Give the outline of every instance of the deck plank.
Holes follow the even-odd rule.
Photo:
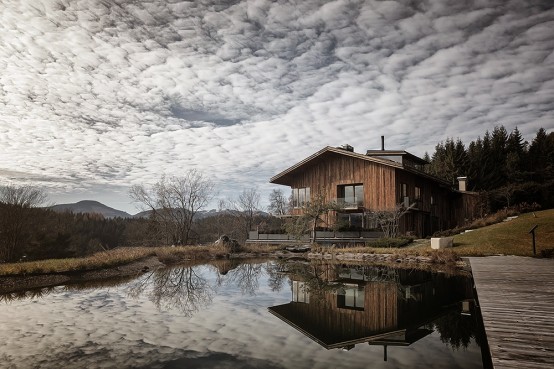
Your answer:
[[[490,351],[494,369],[527,368],[554,368],[554,260],[509,256],[497,256],[499,257],[470,258],[472,271]]]

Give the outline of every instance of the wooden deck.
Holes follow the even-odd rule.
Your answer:
[[[509,256],[470,258],[470,261],[494,369],[511,368],[523,369],[528,368],[554,368],[554,260]]]

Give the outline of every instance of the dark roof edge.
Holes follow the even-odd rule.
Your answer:
[[[341,148],[337,148],[329,146],[326,147],[313,154],[276,175],[270,178],[270,183],[275,183],[275,181],[284,176],[304,165],[319,156],[327,152],[331,152],[356,158],[377,163],[398,169],[407,171],[435,181],[447,187],[451,188],[452,184],[444,180],[437,177],[413,168],[405,166],[395,161],[389,160],[348,151]],[[407,153],[405,151],[394,151],[399,152]],[[406,154],[413,155],[408,153]]]
[[[332,152],[361,159],[374,162],[385,165],[401,169],[403,166],[399,163],[393,161],[369,156],[362,154],[349,151],[341,148],[337,148],[329,146],[326,147],[288,168],[276,175],[270,178],[270,183],[274,183],[274,181],[283,176],[297,169],[312,160],[326,152]]]

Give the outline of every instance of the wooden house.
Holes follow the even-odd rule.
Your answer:
[[[465,191],[465,178],[460,178],[460,188],[453,189],[452,184],[424,172],[426,161],[405,151],[393,150],[370,150],[363,154],[354,152],[352,146],[346,145],[342,147],[326,147],[271,178],[269,182],[291,187],[293,200],[293,215],[302,215],[302,206],[317,196],[321,196],[328,202],[334,201],[342,207],[338,212],[331,212],[324,217],[323,223],[329,225],[339,221],[366,229],[376,228],[371,216],[373,212],[393,209],[397,206],[411,207],[410,211],[401,218],[399,226],[401,234],[412,234],[419,237],[431,236],[434,232],[457,227],[474,218],[477,197],[475,193]]]

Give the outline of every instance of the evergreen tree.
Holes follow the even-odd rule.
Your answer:
[[[526,145],[520,132],[516,126],[509,136],[506,145],[506,174],[508,182],[512,183],[524,181],[525,173]]]
[[[540,128],[531,144],[529,148],[529,161],[530,167],[533,172],[533,177],[536,182],[544,182],[548,180],[554,179],[554,133],[547,134],[545,129]]]

